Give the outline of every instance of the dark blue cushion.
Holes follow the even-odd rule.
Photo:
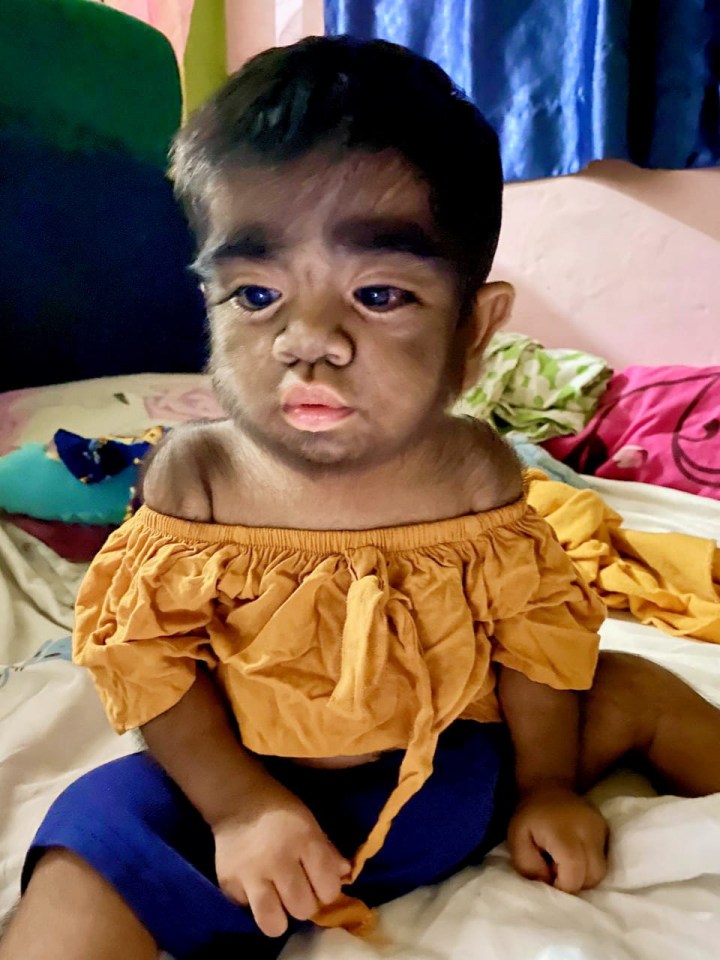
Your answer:
[[[0,137],[1,170],[0,195],[0,390],[136,372],[180,372],[201,370],[205,360],[204,309],[196,282],[187,269],[192,257],[192,239],[186,223],[173,198],[170,186],[160,170],[120,152],[69,152],[35,141]]]

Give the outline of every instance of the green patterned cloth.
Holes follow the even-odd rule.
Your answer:
[[[482,374],[478,385],[466,393],[457,404],[455,411],[488,421],[501,433],[520,432],[535,443],[555,437],[580,433],[593,414],[613,372],[604,360],[583,352],[564,349],[546,349],[539,343],[521,334],[502,332],[493,337],[487,350]]]

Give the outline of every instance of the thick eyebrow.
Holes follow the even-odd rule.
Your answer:
[[[334,225],[331,231],[331,243],[356,252],[390,252],[406,254],[422,259],[435,259],[444,258],[440,243],[429,234],[419,223],[410,220],[398,219],[371,218],[346,220]]]
[[[440,243],[420,224],[412,220],[385,218],[358,218],[341,221],[330,229],[330,244],[355,252],[384,252],[405,254],[423,260],[444,259]],[[278,235],[271,235],[265,226],[258,224],[250,224],[239,227],[229,236],[213,244],[207,244],[200,252],[192,266],[193,271],[202,278],[210,278],[214,266],[225,260],[239,259],[254,260],[270,260],[287,247]]]
[[[271,237],[266,228],[260,225],[252,224],[240,227],[229,236],[216,243],[206,245],[200,252],[192,266],[193,270],[202,277],[208,277],[212,272],[213,266],[225,260],[239,259],[256,260],[267,260],[273,258],[284,246],[278,237]]]

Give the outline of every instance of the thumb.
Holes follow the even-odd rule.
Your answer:
[[[528,879],[552,884],[554,880],[554,872],[549,862],[550,858],[536,844],[529,833],[523,832],[508,839],[508,844],[512,863],[517,872]]]

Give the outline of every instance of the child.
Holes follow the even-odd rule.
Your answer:
[[[484,347],[511,310],[512,290],[506,283],[486,283],[500,227],[502,177],[496,137],[438,67],[389,43],[317,38],[257,56],[189,122],[174,147],[174,176],[199,238],[197,264],[210,313],[212,374],[228,419],[175,430],[150,462],[144,485],[145,506],[109,540],[83,586],[78,604],[74,659],[90,669],[115,729],[141,728],[149,750],[92,771],[58,799],[36,837],[24,873],[25,896],[0,952],[1,958],[151,958],[161,947],[177,957],[276,957],[289,932],[305,919],[362,931],[368,924],[366,908],[447,876],[507,836],[514,865],[524,875],[572,893],[597,885],[606,870],[607,825],[581,793],[621,757],[637,752],[670,788],[691,795],[720,790],[720,714],[672,675],[635,657],[597,654],[602,609],[545,525],[525,504],[520,470],[512,453],[486,426],[447,413],[458,393],[477,379]]]

